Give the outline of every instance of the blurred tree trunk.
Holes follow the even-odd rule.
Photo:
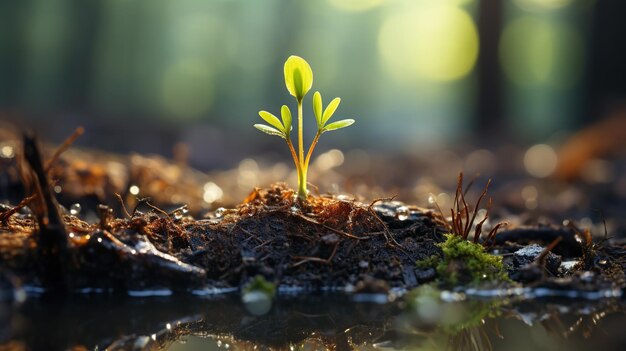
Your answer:
[[[498,129],[503,125],[502,120],[502,96],[500,67],[498,49],[500,36],[502,29],[502,0],[480,0],[477,17],[478,21],[478,29],[480,44],[480,48],[477,65],[478,71],[478,89],[477,106],[474,126],[479,133],[489,133]]]
[[[18,96],[21,87],[19,77],[22,68],[21,64],[24,60],[23,47],[22,49],[23,42],[21,39],[23,35],[20,24],[24,17],[24,7],[20,2],[8,1],[2,1],[0,4],[0,23],[2,23],[2,30],[0,34],[0,106],[3,110],[9,108],[13,108]],[[0,111],[1,114],[7,111]]]
[[[626,31],[626,22],[624,18],[626,11],[626,1],[620,0],[607,0],[605,1],[597,1],[593,7],[591,30],[588,49],[587,93],[584,124],[588,124],[602,117],[612,113],[614,109],[626,109],[626,41],[622,37]]]

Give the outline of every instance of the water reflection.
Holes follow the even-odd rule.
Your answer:
[[[264,350],[392,350],[403,349],[438,350],[534,350],[563,349],[574,350],[617,349],[626,339],[620,330],[626,321],[623,302],[611,298],[593,303],[582,301],[469,301],[443,302],[427,292],[411,300],[399,299],[390,304],[356,303],[346,296],[280,297],[266,314],[249,312],[239,296],[229,295],[209,299],[182,297],[125,299],[83,296],[62,300],[31,299],[18,306],[2,305],[0,309],[0,349],[52,349],[169,350],[181,351],[201,349]]]

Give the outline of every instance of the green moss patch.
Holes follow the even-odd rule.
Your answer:
[[[445,234],[447,240],[437,245],[441,248],[443,256],[440,258],[435,256],[416,262],[419,268],[431,267],[435,268],[441,279],[444,283],[449,285],[466,284],[477,284],[488,281],[510,281],[502,263],[502,257],[493,255],[487,253],[482,245],[468,241],[457,235],[451,234]]]

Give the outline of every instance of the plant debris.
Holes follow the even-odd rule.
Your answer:
[[[269,189],[253,191],[246,201],[235,208],[212,214],[212,218],[196,219],[188,215],[184,207],[167,212],[152,204],[146,199],[139,199],[131,212],[124,208],[125,218],[113,218],[111,209],[101,205],[99,223],[89,223],[70,213],[62,213],[47,179],[36,143],[32,137],[24,136],[24,148],[29,167],[24,187],[37,189],[33,213],[22,213],[9,208],[0,228],[0,255],[4,265],[16,273],[25,284],[53,291],[80,291],[87,288],[111,291],[128,291],[152,289],[165,289],[175,291],[192,291],[207,288],[239,287],[258,274],[282,286],[308,290],[333,289],[350,289],[365,280],[381,280],[396,288],[410,288],[417,284],[415,262],[433,254],[443,232],[435,215],[428,211],[415,212],[414,218],[390,226],[376,210],[383,205],[370,205],[328,197],[312,197],[305,204],[294,199],[294,192],[283,184],[277,184]]]
[[[12,282],[35,291],[55,293],[96,292],[142,294],[202,293],[239,289],[258,276],[277,286],[278,291],[312,291],[383,292],[407,290],[439,278],[460,288],[478,276],[505,283],[509,278],[530,286],[579,287],[581,279],[573,279],[588,271],[586,287],[620,289],[625,285],[626,249],[619,240],[595,239],[588,230],[581,230],[572,224],[560,226],[513,226],[498,234],[501,224],[488,224],[492,203],[490,199],[484,213],[479,214],[479,207],[487,192],[487,185],[472,208],[468,205],[462,177],[458,178],[456,195],[450,218],[439,208],[435,211],[407,205],[393,199],[378,199],[368,204],[344,196],[322,195],[310,196],[306,202],[296,200],[295,191],[280,183],[264,189],[255,189],[238,205],[201,214],[184,204],[114,192],[105,196],[109,201],[97,201],[97,215],[83,214],[76,207],[68,210],[56,203],[72,179],[65,178],[61,192],[57,191],[58,175],[54,169],[73,167],[61,153],[81,131],[80,128],[46,163],[31,135],[24,135],[22,151],[8,170],[19,175],[22,195],[14,204],[0,206],[0,250],[1,268],[10,273]],[[480,262],[493,262],[489,267],[500,267],[501,260],[509,273],[499,269],[468,271],[468,257],[449,255],[460,245],[480,247]],[[153,179],[138,177],[132,181],[140,189]],[[199,189],[206,182],[204,178],[194,186]],[[522,253],[533,251],[532,259]],[[525,247],[533,242],[543,246]]]

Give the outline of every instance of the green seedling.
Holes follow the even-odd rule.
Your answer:
[[[347,127],[354,123],[354,119],[344,119],[336,122],[328,123],[338,107],[341,100],[337,97],[330,102],[324,110],[321,95],[319,91],[314,92],[312,104],[317,126],[317,130],[305,157],[304,152],[303,129],[303,101],[304,97],[312,87],[313,79],[313,73],[311,67],[303,58],[296,56],[289,56],[284,65],[284,74],[286,87],[290,94],[296,99],[298,116],[298,153],[294,147],[290,135],[292,128],[292,116],[290,108],[284,104],[281,108],[281,120],[271,113],[263,110],[259,112],[260,117],[270,125],[255,124],[254,127],[265,133],[283,138],[286,142],[290,150],[298,175],[298,188],[297,197],[301,200],[306,200],[308,194],[307,185],[307,172],[312,153],[321,135],[326,132]]]

